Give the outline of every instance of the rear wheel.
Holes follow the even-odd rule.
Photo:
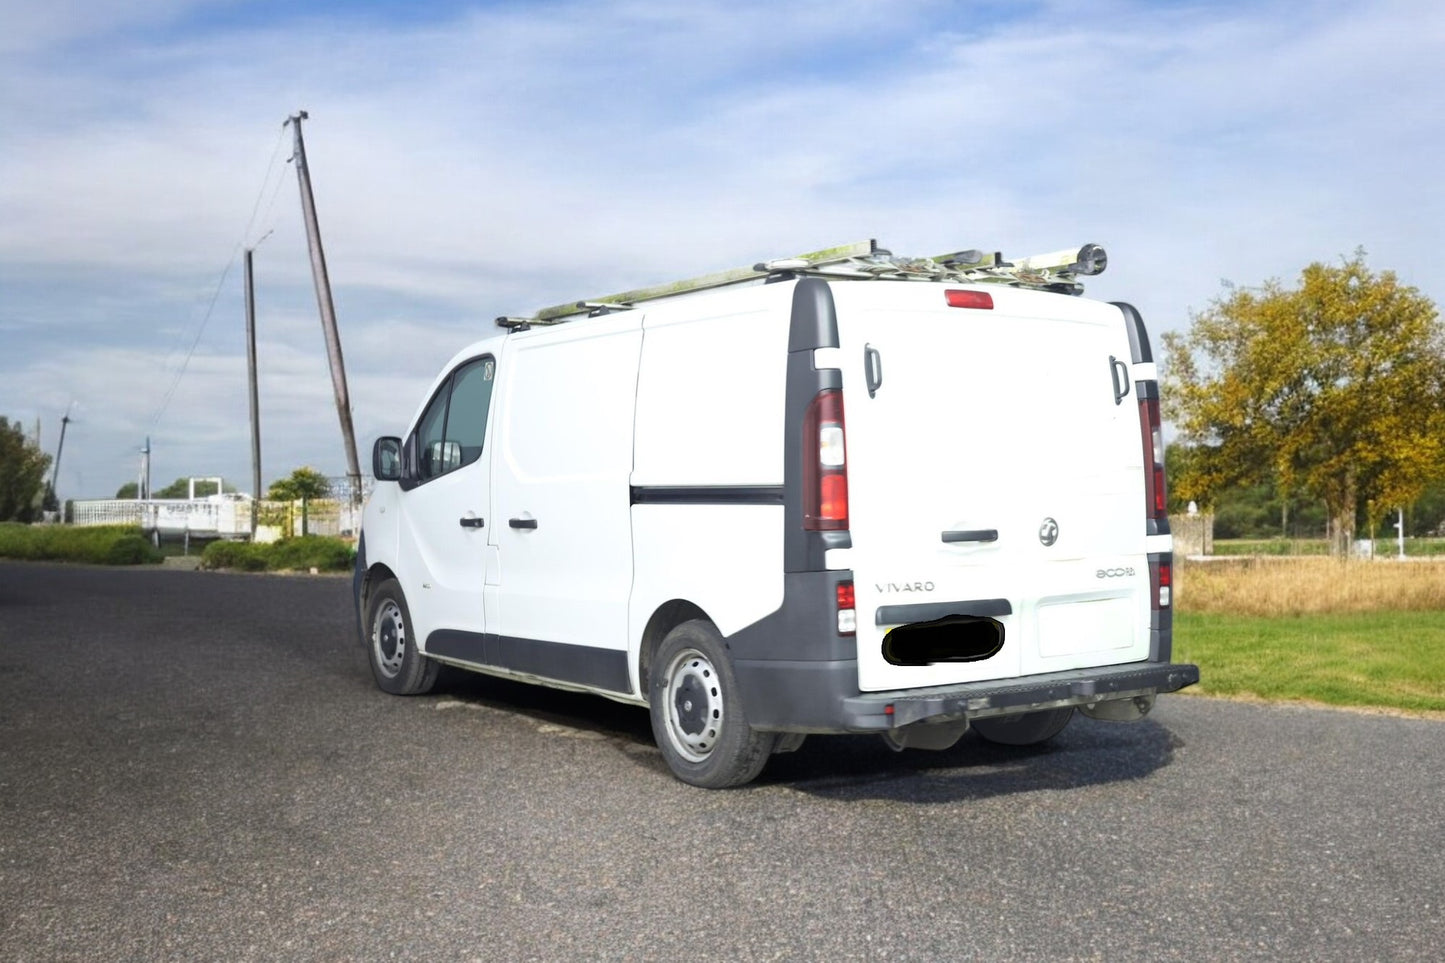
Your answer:
[[[1062,731],[1075,714],[1072,706],[1008,716],[1001,716],[972,720],[971,727],[985,740],[996,744],[1012,746],[1031,746],[1046,741]]]
[[[382,690],[396,695],[416,695],[428,693],[436,685],[440,664],[422,655],[417,649],[406,601],[399,584],[395,579],[385,579],[369,595],[367,606],[367,648],[375,680]]]
[[[704,788],[723,788],[745,784],[760,774],[776,741],[776,734],[753,731],[744,715],[730,661],[716,628],[706,621],[694,620],[679,625],[666,635],[651,663],[649,700],[654,737],[671,770],[682,781]]]

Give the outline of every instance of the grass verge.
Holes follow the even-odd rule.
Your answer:
[[[1175,570],[1175,604],[1177,612],[1274,617],[1351,612],[1445,611],[1445,560],[1396,561],[1344,561],[1327,558],[1255,558],[1180,563]]]
[[[265,544],[254,544],[246,542],[216,541],[207,546],[201,556],[201,566],[208,569],[229,569],[247,571],[310,571],[313,567],[319,572],[350,571],[355,558],[355,549],[349,542],[336,538],[321,536],[306,536]]]
[[[1175,659],[1200,665],[1201,683],[1190,690],[1202,694],[1258,698],[1275,701],[1308,701],[1337,706],[1386,708],[1414,712],[1445,713],[1445,611],[1358,612],[1326,613],[1267,618],[1244,615],[1179,611],[1175,612]]]
[[[57,561],[112,565],[159,563],[163,557],[144,536],[139,527],[123,526],[76,527],[67,525],[29,525],[14,523],[0,523],[0,557],[13,559]]]

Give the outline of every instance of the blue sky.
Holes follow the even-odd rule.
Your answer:
[[[152,436],[154,481],[216,473],[249,488],[250,460],[239,249],[256,246],[264,481],[307,463],[333,475],[345,470],[283,121],[300,108],[311,112],[305,131],[364,461],[373,436],[402,429],[439,365],[503,314],[870,237],[910,256],[973,247],[1023,254],[1097,241],[1110,250],[1110,270],[1088,286],[1090,296],[1135,302],[1155,331],[1181,327],[1229,281],[1248,286],[1365,248],[1375,269],[1391,269],[1439,303],[1444,296],[1445,13],[1434,0],[1363,2],[820,2],[291,2],[216,0],[11,0],[0,46],[0,414],[42,428],[42,445],[53,453],[61,414],[72,408],[59,482],[61,497],[104,497],[135,476],[144,437]]]

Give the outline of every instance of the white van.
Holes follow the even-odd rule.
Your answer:
[[[970,727],[990,741],[1021,746],[1053,737],[1078,709],[1099,719],[1138,720],[1160,694],[1197,682],[1197,667],[1171,663],[1171,542],[1167,522],[1155,366],[1138,311],[1082,298],[1077,278],[1103,269],[1104,252],[1095,246],[1013,263],[974,251],[921,260],[898,259],[871,242],[499,321],[499,332],[459,352],[433,384],[404,438],[379,438],[372,454],[377,484],[366,508],[354,582],[360,629],[379,687],[396,695],[428,692],[442,664],[648,705],[661,753],[680,780],[714,789],[753,780],[771,753],[796,750],[807,733],[879,733],[895,747],[948,748]]]

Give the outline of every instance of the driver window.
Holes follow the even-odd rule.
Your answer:
[[[420,481],[426,481],[476,461],[482,452],[495,370],[495,360],[488,357],[469,362],[459,368],[439,391],[422,416],[416,431],[417,476]]]

